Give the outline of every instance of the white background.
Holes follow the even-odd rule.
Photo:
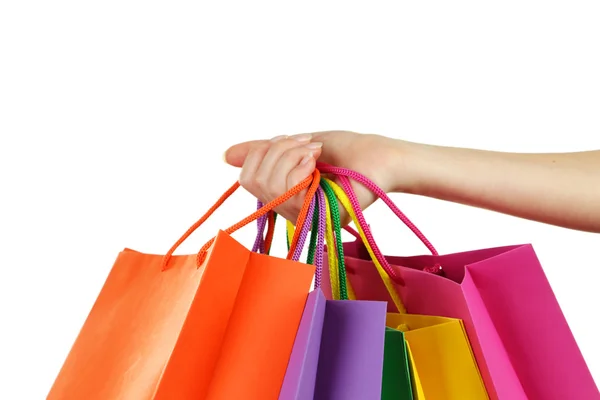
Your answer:
[[[0,399],[44,399],[121,248],[163,253],[237,178],[237,170],[223,164],[220,156],[228,146],[239,141],[300,132],[339,129],[371,132],[427,143],[511,151],[568,151],[600,148],[600,6],[595,2],[421,2],[417,4],[365,2],[360,7],[345,3],[296,4],[247,2],[201,5],[196,1],[109,1],[99,2],[6,0],[0,7]],[[600,381],[600,352],[598,348],[598,252],[599,236],[539,224],[467,207],[414,196],[392,196],[443,253],[517,243],[533,243],[575,335],[596,379]],[[380,203],[366,213],[386,254],[411,255],[426,251]],[[182,250],[194,253],[211,235],[251,213],[256,204],[248,194],[240,191]],[[235,237],[251,246],[255,227],[247,227]],[[285,247],[280,229],[277,246],[281,255]]]

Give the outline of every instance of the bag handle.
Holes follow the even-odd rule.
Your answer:
[[[409,218],[399,209],[383,190],[372,181],[370,179],[359,173],[345,168],[335,167],[321,162],[317,162],[317,168],[323,173],[328,173],[340,176],[344,176],[352,179],[360,183],[384,201],[384,202],[396,215],[420,240],[429,250],[434,255],[438,255],[437,251],[431,243]]]
[[[341,294],[339,275],[339,259],[336,255],[336,251],[327,251],[328,260],[328,264],[332,297],[335,300],[340,300],[340,292]],[[328,248],[332,249],[336,249],[333,225],[333,218],[331,212],[331,203],[321,185],[320,190],[324,198],[325,210],[325,242]]]
[[[339,190],[337,194],[343,198],[345,206],[350,215],[354,215],[353,220],[358,229],[359,236],[365,246],[367,244],[370,249],[369,253],[372,260],[376,259],[385,272],[395,281],[401,285],[405,284],[403,279],[392,268],[383,254],[382,254],[373,237],[369,226],[366,221],[360,205],[348,178],[345,176],[337,176],[342,188],[338,186]]]
[[[229,234],[248,224],[293,197],[307,187],[303,187],[301,183],[295,186],[283,195],[266,204],[262,209],[257,211],[248,217],[227,229],[224,232]],[[302,207],[297,220],[297,225],[303,226],[310,208],[311,203],[315,193],[318,188],[320,179],[320,171],[316,168],[312,175],[306,178],[309,182],[307,193]],[[216,237],[212,237],[200,250],[197,255],[197,265],[200,266],[204,260],[209,249]],[[296,230],[286,259],[291,260],[295,252],[300,238],[301,230]]]
[[[352,289],[348,287],[348,280],[344,279],[340,289],[339,260],[344,258],[339,253],[339,249],[336,243],[342,241],[334,233],[334,225],[341,225],[339,213],[336,208],[332,209],[330,200],[334,201],[337,208],[337,200],[331,192],[332,197],[327,196],[323,189],[323,182],[321,177],[321,184],[316,193],[313,207],[311,233],[307,257],[307,264],[315,264],[315,288],[321,287],[322,273],[324,261],[324,245],[326,240],[330,248],[337,249],[338,255],[334,252],[328,252],[332,295],[334,299],[355,298]],[[253,248],[254,252],[268,252],[270,247],[276,214],[271,210],[267,215],[261,216],[257,221],[257,234]],[[290,221],[286,221],[286,240],[289,246],[295,232],[295,226]],[[304,238],[308,233],[308,217],[304,223],[300,237]],[[300,252],[294,253],[294,260],[299,260]],[[259,199],[256,204],[259,209],[264,205]],[[268,222],[267,238],[264,237],[264,230]],[[295,249],[304,247],[300,246]]]
[[[330,280],[333,298],[337,300],[342,299],[355,299],[355,295],[346,276],[342,281],[342,285],[340,287],[339,264],[339,260],[343,258],[343,249],[336,243],[342,241],[341,237],[334,233],[334,226],[341,226],[339,212],[337,212],[337,200],[331,191],[328,196],[323,189],[323,182],[321,177],[321,185],[317,191],[316,195],[315,210],[313,215],[310,241],[307,258],[307,264],[315,264],[315,288],[321,287],[322,273],[324,261],[324,248],[325,240],[330,248],[338,250],[328,252],[328,263],[330,271]],[[286,238],[290,241],[294,234],[295,228],[293,224],[287,221],[286,228]],[[308,230],[308,218],[303,229]],[[331,202],[335,202],[335,206],[329,207]],[[257,239],[262,236],[260,230]],[[261,223],[258,227],[264,229]],[[342,232],[338,228],[337,233]]]
[[[308,188],[306,200],[299,214],[297,223],[303,224],[310,207],[310,200],[314,195],[319,184],[320,178],[320,172],[316,168],[315,171],[301,182],[282,195],[268,203],[252,214],[235,224],[225,230],[225,233],[230,234],[250,223],[291,198],[305,189]],[[175,250],[220,207],[240,186],[238,181],[228,189],[206,213],[183,234],[164,256],[161,270],[164,271],[168,268],[168,264]],[[212,237],[200,250],[197,254],[196,262],[198,268],[204,261],[207,252],[214,241],[216,237]],[[299,238],[300,231],[295,234],[293,243],[287,258],[291,259]]]
[[[311,254],[314,254],[315,276],[315,288],[320,288],[321,286],[323,265],[324,251],[324,244],[326,232],[326,213],[327,209],[325,196],[321,187],[319,187],[316,194],[317,198],[318,212],[318,218],[313,219],[313,233],[316,229],[316,239],[313,246],[313,240],[310,241],[308,254],[307,263],[311,264]],[[314,245],[314,251],[312,250]]]
[[[331,222],[327,228],[327,235],[329,240],[327,241],[328,249],[329,264],[334,263],[335,271],[333,271],[330,264],[330,280],[332,277],[332,272],[337,272],[337,276],[339,287],[339,300],[349,300],[348,292],[346,272],[344,255],[343,250],[343,243],[341,239],[341,221],[337,199],[328,181],[322,178],[320,185],[326,198],[326,205],[328,205],[328,212],[326,216],[331,215]],[[336,293],[332,286],[332,295]]]
[[[320,198],[321,188],[319,187],[316,194],[315,212],[314,212],[312,221],[311,230],[307,255],[306,262],[308,264],[313,264],[316,266],[315,258],[317,246],[317,242],[319,241],[319,230],[321,218],[322,214],[324,218],[323,208],[320,204]],[[315,287],[320,287],[320,275],[317,267],[315,274]],[[289,231],[291,230],[290,224],[286,224],[286,230]],[[288,234],[285,235],[288,237]]]
[[[274,232],[275,222],[277,214],[271,209],[267,214],[262,216],[257,219],[257,233],[253,247],[251,252],[258,252],[264,254],[269,254]],[[311,224],[318,215],[316,211],[316,196],[313,196],[312,201],[307,194],[305,202],[310,200],[308,212],[299,235],[298,242],[293,252],[292,260],[299,261],[303,249],[305,245],[308,234],[311,229]],[[293,231],[288,240],[288,252],[293,250],[291,248],[291,243],[293,239]],[[264,205],[259,199],[257,202],[257,209],[260,210]],[[268,223],[267,235],[264,239],[264,229]],[[311,241],[313,239],[311,234]]]
[[[315,211],[316,205],[315,194],[311,198],[307,196],[307,200],[310,199],[309,210],[305,219],[302,225],[302,227],[298,236],[297,244],[293,250],[291,247],[288,251],[294,251],[291,259],[295,261],[299,261],[309,232],[311,227],[311,223],[313,219]]]
[[[269,254],[274,234],[274,230],[277,214],[271,209],[267,214],[262,216],[257,219],[257,233],[253,247],[251,252],[257,252],[263,254]],[[265,205],[259,200],[257,200],[257,211]],[[266,238],[264,235],[264,231],[267,226]],[[290,241],[288,241],[288,252],[289,248]]]
[[[342,243],[343,241],[341,235],[335,237],[333,230],[334,223],[330,222],[328,227],[326,224],[327,234],[330,238],[327,248],[330,249],[334,249],[337,251],[328,251],[328,263],[330,271],[330,284],[332,288],[338,288],[340,287],[339,278],[339,260],[341,259],[345,261],[343,250],[343,246],[339,247],[335,244],[338,242]],[[351,284],[347,276],[344,263],[343,268],[344,266],[343,274],[345,278],[342,282],[347,293],[347,300],[357,300]],[[319,260],[321,264],[320,269],[322,271],[324,259],[324,247],[322,244],[319,248]],[[329,213],[330,220],[336,219],[340,220],[339,213]],[[324,200],[328,203],[330,202],[327,195],[324,190],[321,190]],[[341,297],[338,289],[336,293],[332,290],[332,298],[334,293],[337,294],[335,298],[340,299]],[[333,196],[331,201],[337,203],[337,199]],[[324,221],[327,221],[327,215]],[[323,185],[323,178],[321,178],[322,182]],[[339,223],[341,226],[341,221]]]
[[[340,182],[344,188],[345,192],[350,196],[351,204],[359,217],[360,223],[367,227],[367,239],[375,253],[384,265],[389,265],[384,255],[380,252],[370,231],[369,225],[365,221],[360,205],[348,177],[344,176],[337,176]],[[442,276],[446,276],[444,271],[439,263],[435,263],[434,265],[423,268],[423,271]],[[397,283],[404,287],[404,281],[396,275],[391,275]],[[436,251],[433,255],[438,255]],[[390,270],[392,270],[390,266]]]
[[[372,260],[391,298],[399,313],[406,313],[406,309],[390,278],[393,277],[397,283],[404,285],[404,281],[398,276],[381,253],[374,241],[367,239],[372,237],[369,226],[364,222],[364,218],[361,208],[354,205],[355,195],[353,192],[348,193],[348,189],[344,190],[334,182],[328,179],[323,178],[331,187],[337,198],[348,213],[357,227],[359,235],[371,257]],[[340,177],[341,184],[345,181],[349,183],[348,177]]]
[[[267,215],[259,217],[256,221],[257,223],[257,235],[251,251],[260,253],[267,254],[267,250],[265,246],[264,231],[268,221],[268,217],[272,214],[272,211],[268,211]],[[257,200],[257,205],[256,209],[259,210],[265,205],[259,200]]]

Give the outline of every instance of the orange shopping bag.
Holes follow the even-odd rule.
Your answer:
[[[177,246],[208,218],[217,207],[240,186],[236,182],[204,216],[192,226],[166,255],[146,254],[127,249],[120,253],[48,396],[49,400],[138,400],[155,399],[184,400],[277,399],[313,276],[315,267],[290,260],[298,240],[296,236],[286,260],[251,252],[231,237],[230,233],[254,220],[309,186],[307,200],[298,221],[301,226],[307,214],[308,206],[319,184],[318,170],[314,175],[239,223],[220,233],[196,255],[172,255]]]

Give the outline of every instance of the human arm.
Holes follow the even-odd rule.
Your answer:
[[[415,178],[406,186],[401,178],[395,181],[391,191],[405,192],[473,206],[532,220],[578,230],[600,233],[600,151],[591,151],[564,153],[510,153],[427,145],[397,141],[389,157],[403,157],[402,166],[409,166],[411,172]]]
[[[409,142],[378,135],[368,135],[342,131],[328,131],[304,135],[300,141],[292,138],[248,142],[235,145],[226,152],[225,160],[232,165],[242,167],[241,180],[243,186],[262,201],[268,201],[280,194],[312,172],[315,158],[332,165],[348,168],[368,176],[387,192],[405,192],[473,206],[567,228],[600,233],[600,151],[545,154],[498,152],[473,149],[438,146]],[[278,212],[288,219],[294,220],[303,200],[299,198],[281,207]],[[368,207],[376,198],[360,185],[353,185],[363,208]],[[308,155],[309,161],[299,165]]]

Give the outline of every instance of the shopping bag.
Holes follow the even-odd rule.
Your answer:
[[[347,301],[342,293],[342,300],[326,300],[317,280],[315,289],[309,294],[289,362],[279,399],[284,400],[300,400],[307,399],[348,400],[379,399],[381,394],[386,311],[387,307],[384,302],[370,301]],[[312,232],[320,232],[316,241],[311,240],[310,253],[314,253],[317,275],[320,275],[323,264],[323,246],[325,231],[327,203],[322,190],[318,190],[317,195],[318,201],[316,209],[320,211],[320,218],[315,218],[317,228]]]
[[[279,398],[285,400],[317,399],[322,400],[359,400],[379,397],[381,393],[386,307],[385,302],[364,301],[327,300],[319,287],[309,294],[304,312]]]
[[[308,296],[289,361],[281,390],[279,396],[279,400],[290,400],[313,399],[314,395],[321,343],[325,314],[325,306],[326,300],[320,289],[314,289]]]
[[[120,253],[97,299],[59,373],[47,398],[64,400],[159,399],[277,399],[315,268],[289,259],[281,259],[251,252],[231,237],[230,233],[271,209],[311,184],[310,192],[318,181],[317,172],[287,193],[231,228],[221,232],[197,255],[172,255],[175,248],[201,224],[239,185],[234,185],[205,216],[192,226],[166,255],[147,254],[127,249]]]
[[[394,400],[400,398],[404,400],[411,400],[414,398],[411,380],[408,350],[407,347],[404,334],[401,330],[394,329],[386,327],[385,335],[384,356],[382,390],[381,400]],[[385,322],[390,325],[389,321]]]
[[[365,301],[327,300],[315,389],[314,400],[358,400],[374,398],[379,398],[381,394],[383,361],[386,306],[385,302]]]
[[[436,316],[407,314],[403,304],[393,288],[394,292],[391,300],[401,313],[388,313],[387,326],[403,331],[405,340],[412,348],[413,366],[420,379],[420,391],[427,399],[487,399],[488,396],[461,320]],[[370,240],[372,236],[356,200],[352,187],[347,186],[348,195],[330,179],[322,179],[330,189],[347,211],[359,229],[359,234],[376,266],[380,281],[389,282],[389,277],[382,265],[386,261],[378,257],[373,250],[377,246]],[[353,294],[357,296],[355,289]]]
[[[422,400],[426,398],[423,392],[423,389],[419,375],[415,365],[413,354],[409,343],[405,341],[405,344],[407,351],[409,366],[409,371],[411,379],[412,394],[415,400]]]
[[[488,399],[487,393],[470,347],[462,321],[456,319],[423,315],[388,313],[386,322],[389,327],[397,327],[403,331],[405,340],[410,346],[413,363],[413,374],[419,375],[419,390],[427,399]]]
[[[352,171],[323,165],[318,166],[322,172],[338,174],[345,190],[351,190],[351,186],[342,177],[349,176],[374,191],[424,243],[433,254],[410,257],[385,257],[389,263],[394,286],[401,294],[402,302],[411,313],[443,316],[462,320],[490,396],[501,399],[600,399],[599,392],[531,244],[507,246],[443,255],[439,255],[418,229],[402,214],[385,193],[366,178]],[[388,312],[396,311],[386,287],[362,241],[358,240],[343,244],[348,279],[352,284],[357,298],[388,301]]]

